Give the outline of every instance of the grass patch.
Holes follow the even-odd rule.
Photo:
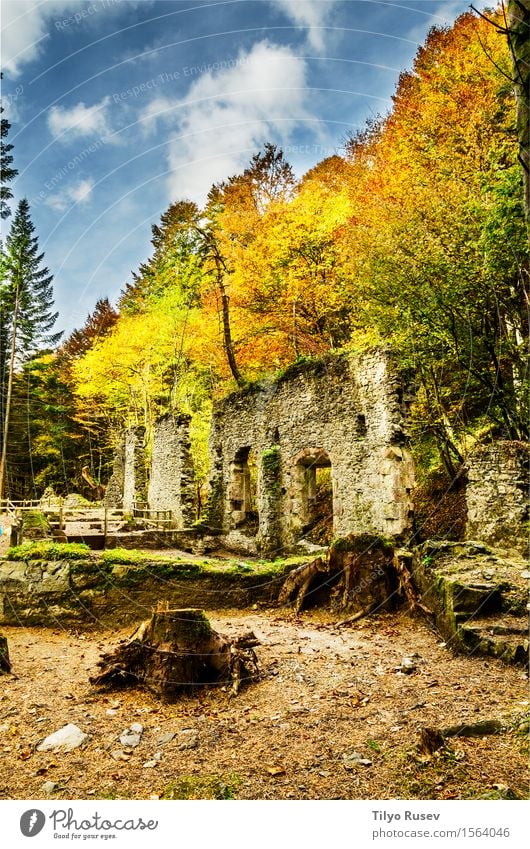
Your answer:
[[[41,511],[35,510],[28,510],[23,512],[22,517],[22,522],[24,530],[30,530],[48,532],[49,530],[49,524],[47,518]]]
[[[230,800],[236,798],[237,788],[241,782],[240,777],[234,774],[227,776],[216,776],[212,775],[200,776],[181,776],[167,786],[163,791],[160,798],[166,800],[197,800],[201,799],[214,800]]]
[[[104,550],[100,555],[104,563],[110,565],[118,564],[131,565],[144,562],[149,559],[153,560],[153,557],[149,558],[149,552],[135,549],[132,550],[120,548]]]
[[[120,565],[146,567],[162,577],[173,578],[196,578],[202,575],[240,577],[245,575],[269,578],[281,577],[293,568],[308,561],[308,555],[302,555],[268,561],[266,560],[252,561],[205,558],[200,560],[186,559],[181,556],[154,554],[147,550],[117,548],[94,552],[85,543],[60,543],[42,540],[25,542],[8,550],[4,559],[18,561],[38,560],[43,561],[73,561],[82,560],[111,567]],[[140,579],[144,571],[141,567],[137,578],[131,573],[130,580],[135,581]]]
[[[90,548],[85,543],[60,543],[44,541],[27,541],[18,546],[14,546],[9,548],[6,554],[6,559],[16,561],[39,560],[49,561],[60,560],[78,560],[85,559],[92,553]]]

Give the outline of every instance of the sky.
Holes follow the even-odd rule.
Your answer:
[[[9,137],[19,174],[13,186],[13,209],[20,198],[27,197],[47,266],[53,274],[58,327],[67,333],[83,324],[99,298],[108,297],[115,304],[122,288],[150,252],[151,226],[172,202],[186,197],[202,203],[211,185],[241,171],[267,141],[279,145],[299,175],[326,157],[341,152],[346,137],[362,127],[367,119],[388,113],[400,72],[410,68],[415,54],[431,26],[451,24],[470,2],[359,0],[183,0],[2,0],[1,66],[3,71],[2,102],[12,126]]]

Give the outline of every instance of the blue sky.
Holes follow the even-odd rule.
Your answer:
[[[344,138],[372,116],[387,112],[400,72],[408,67],[431,25],[451,23],[470,3],[408,0],[399,3],[371,0],[230,0],[226,2],[150,0],[2,0],[2,34],[3,102],[12,125],[10,137],[19,174],[14,186],[15,200],[27,196],[47,264],[55,277],[55,301],[60,313],[58,326],[67,332],[83,323],[99,297],[109,296],[113,302],[138,265],[149,255],[150,228],[171,202],[185,196],[201,202],[212,183],[238,172],[267,140],[280,144],[299,175],[325,157],[340,151]]]

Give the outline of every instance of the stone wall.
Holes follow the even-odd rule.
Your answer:
[[[409,555],[412,562],[412,576],[422,604],[432,611],[436,627],[451,648],[473,655],[492,655],[504,661],[528,664],[528,575],[526,559],[514,553],[508,557],[480,542],[455,542],[443,540],[430,540],[415,549],[413,553],[400,551],[397,556]]]
[[[189,426],[191,416],[167,414],[157,421],[154,428],[154,433],[148,494],[148,502],[151,510],[172,510],[175,527],[182,528],[191,525],[195,519],[194,494],[194,476],[193,463],[190,451]]]
[[[145,428],[140,426],[127,429],[125,433],[124,456],[123,487],[123,511],[132,513],[134,503],[138,501],[145,501],[147,477],[146,473],[145,444]]]
[[[318,469],[331,468],[333,499],[333,531],[335,536],[368,533],[398,536],[407,532],[411,526],[413,469],[408,446],[406,423],[410,398],[405,380],[393,367],[387,353],[374,351],[360,357],[330,356],[318,361],[293,366],[279,379],[254,386],[230,396],[214,406],[210,443],[211,465],[211,493],[208,509],[207,525],[222,530],[227,546],[274,551],[297,544],[306,533]]]
[[[240,572],[225,567],[204,569],[197,561],[147,561],[141,564],[112,564],[94,555],[91,560],[50,562],[42,561],[0,561],[0,625],[20,626],[43,625],[51,628],[70,624],[104,625],[113,628],[149,617],[159,601],[167,602],[172,607],[203,607],[207,609],[246,608],[258,602],[271,603],[275,601],[283,575],[281,571],[259,573],[254,571]]]
[[[483,540],[488,543],[496,544],[528,552],[530,508],[529,494],[530,490],[530,447],[523,442],[500,441],[481,446],[468,457],[468,482],[466,490],[467,511],[466,538]]]
[[[125,444],[123,439],[115,450],[113,464],[112,474],[107,485],[104,499],[104,503],[107,507],[114,508],[122,508],[123,500],[125,477]]]

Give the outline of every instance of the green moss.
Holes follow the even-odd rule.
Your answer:
[[[44,541],[28,541],[20,545],[9,548],[6,554],[6,559],[16,561],[39,560],[49,561],[60,560],[75,560],[86,559],[91,553],[90,547],[82,543],[59,543]]]
[[[188,775],[180,776],[168,785],[162,792],[161,799],[168,800],[196,800],[200,799],[219,800],[234,800],[238,785],[242,782],[239,776],[232,774],[227,776],[206,775],[202,776]]]
[[[275,477],[278,473],[280,469],[281,455],[280,445],[276,445],[264,450],[262,456],[262,463],[264,474],[271,477]]]
[[[334,368],[338,365],[343,366],[347,364],[348,356],[343,350],[329,352],[318,358],[314,358],[301,356],[294,362],[290,364],[276,375],[275,380],[279,384],[292,379],[302,374],[317,376],[321,376],[327,373],[332,367]]]
[[[22,517],[23,530],[41,530],[45,532],[49,531],[49,523],[44,513],[36,510],[28,510],[23,512]]]
[[[394,549],[394,543],[391,539],[381,536],[369,534],[353,534],[346,537],[334,539],[330,547],[330,554],[342,552],[352,552],[360,554],[368,551],[373,548],[379,548],[383,550],[385,554],[392,554]]]
[[[141,550],[131,550],[120,548],[106,550],[100,555],[104,563],[112,565],[115,564],[134,564],[144,562],[149,558],[149,553]]]

